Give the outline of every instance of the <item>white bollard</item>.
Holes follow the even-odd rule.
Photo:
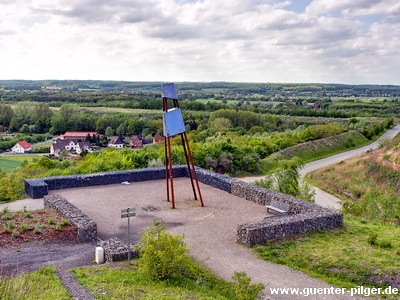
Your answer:
[[[97,264],[100,264],[104,263],[104,249],[101,247],[96,247],[95,254],[95,260]]]

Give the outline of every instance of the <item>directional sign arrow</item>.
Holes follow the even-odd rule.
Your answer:
[[[134,213],[131,213],[121,214],[121,218],[132,217],[132,216],[136,216],[136,213],[132,212]]]
[[[126,213],[137,210],[134,208],[128,208],[126,209],[121,210],[121,213]]]

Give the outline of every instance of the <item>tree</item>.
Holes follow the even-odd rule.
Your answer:
[[[126,134],[127,128],[127,122],[124,122],[122,123],[118,126],[116,130],[116,134],[119,136],[122,136]]]
[[[65,132],[66,130],[66,124],[62,116],[58,114],[57,114],[52,118],[51,123],[52,127],[49,130],[51,134],[61,134]]]
[[[114,132],[115,131],[111,128],[113,127],[108,126],[105,131],[105,135],[108,137],[109,137],[113,136]]]
[[[10,126],[10,122],[12,118],[14,113],[13,112],[12,107],[5,105],[1,104],[0,107],[0,125],[3,125],[4,127],[8,127]]]
[[[26,124],[24,124],[20,129],[20,133],[22,133],[26,135],[29,135],[30,133],[30,129],[28,125]]]
[[[211,128],[219,131],[225,129],[234,127],[231,121],[229,119],[225,118],[217,118],[211,121],[210,122],[209,127]]]
[[[60,108],[59,112],[61,116],[66,122],[74,118],[79,112],[80,107],[76,104],[63,104]]]
[[[107,123],[104,116],[103,116],[99,118],[98,118],[95,123],[95,127],[96,131],[100,133],[104,133],[107,126]]]
[[[304,166],[303,162],[299,158],[295,157],[289,160],[283,160],[279,162],[280,171],[276,172],[273,176],[260,181],[256,181],[255,184],[269,189],[275,190],[279,192],[306,200],[311,202],[315,202],[315,192],[309,184],[300,179],[299,169]]]
[[[256,133],[260,133],[264,132],[264,128],[260,126],[252,126],[249,131],[249,132],[253,134]]]

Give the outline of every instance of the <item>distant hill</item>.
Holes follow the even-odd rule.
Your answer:
[[[313,83],[307,84],[279,83],[249,83],[227,82],[176,82],[176,87],[180,93],[188,92],[195,95],[239,95],[248,96],[289,97],[293,96],[304,97],[400,97],[400,86],[388,85],[360,85],[326,84]],[[141,92],[148,92],[160,94],[161,88],[161,82],[140,82],[118,81],[80,80],[0,80],[0,90],[26,91],[28,92],[43,91],[84,92],[124,92],[128,93]]]

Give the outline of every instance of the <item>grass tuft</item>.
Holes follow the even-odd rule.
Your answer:
[[[25,299],[29,300],[40,299],[59,299],[68,300],[72,299],[68,291],[62,287],[62,284],[56,273],[54,266],[48,266],[31,273],[26,273],[16,276],[0,276],[0,299]]]

